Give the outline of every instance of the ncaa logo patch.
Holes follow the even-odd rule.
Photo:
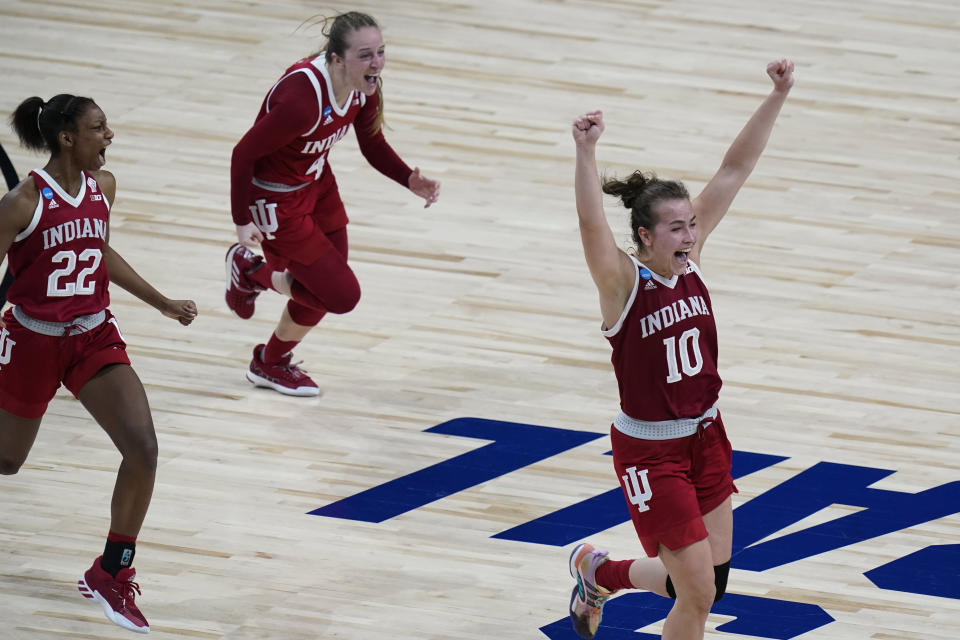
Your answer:
[[[41,192],[44,198],[48,199],[49,200],[53,199],[54,194],[53,193],[52,189],[49,187],[44,187]]]

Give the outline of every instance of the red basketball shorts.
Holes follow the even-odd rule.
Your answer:
[[[107,320],[91,330],[74,335],[55,337],[34,332],[20,325],[8,308],[3,317],[5,328],[0,330],[3,339],[0,343],[0,409],[24,418],[41,418],[45,412],[48,404],[62,383],[75,397],[82,388],[100,369],[110,364],[130,364],[125,345],[115,319],[107,310]]]
[[[278,192],[251,185],[251,211],[252,219],[266,237],[261,246],[272,270],[284,270],[291,261],[310,265],[333,248],[325,235],[346,226],[348,219],[336,183],[331,176],[291,192]]]
[[[648,556],[657,557],[660,544],[673,551],[707,538],[702,516],[717,507],[729,496],[737,491],[730,474],[732,450],[719,413],[715,421],[691,436],[666,440],[647,440],[630,437],[611,426],[611,436],[614,464],[636,532]]]

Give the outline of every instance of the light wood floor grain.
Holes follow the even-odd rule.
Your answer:
[[[798,80],[762,161],[703,253],[721,335],[722,408],[735,449],[786,456],[785,462],[739,480],[738,506],[821,461],[897,471],[874,487],[913,493],[960,479],[960,8],[953,0],[834,2],[819,0],[363,1],[347,6],[301,1],[0,0],[0,113],[9,114],[24,97],[68,92],[95,98],[117,134],[107,161],[119,184],[112,220],[112,245],[168,296],[195,298],[202,314],[189,329],[168,321],[115,287],[112,302],[153,409],[162,452],[155,497],[137,548],[143,608],[157,638],[534,639],[565,614],[570,585],[564,548],[494,539],[491,535],[616,487],[605,437],[377,525],[305,515],[316,508],[476,448],[476,440],[422,432],[436,423],[468,416],[605,433],[618,404],[595,294],[582,257],[573,206],[571,120],[584,110],[602,108],[608,120],[598,159],[611,174],[643,167],[683,180],[696,193],[717,167],[726,147],[769,89],[764,64],[783,55],[796,60]],[[288,64],[320,47],[319,29],[302,22],[321,13],[353,8],[369,11],[383,24],[388,54],[385,82],[388,140],[408,163],[443,181],[441,201],[430,209],[367,165],[349,136],[330,155],[350,216],[351,261],[365,293],[354,313],[326,319],[295,353],[323,389],[319,399],[293,399],[250,387],[243,377],[253,345],[268,338],[283,303],[276,294],[262,296],[253,320],[235,320],[223,304],[223,254],[233,239],[228,182],[230,149],[252,122],[265,92]],[[63,391],[52,404],[22,473],[0,479],[0,638],[129,638],[76,593],[75,580],[102,548],[118,453],[76,401]],[[817,604],[837,620],[803,637],[819,640],[948,640],[957,636],[960,600],[879,590],[862,573],[931,545],[960,544],[960,514],[955,514],[764,572],[732,571],[730,591]],[[631,526],[625,523],[590,538],[620,558],[641,553]],[[6,126],[0,138],[21,174],[46,160],[22,149]],[[626,215],[611,202],[607,213],[618,239],[628,240]],[[707,637],[747,637],[713,631],[724,617],[712,617]],[[820,522],[851,511],[839,506],[819,515]]]

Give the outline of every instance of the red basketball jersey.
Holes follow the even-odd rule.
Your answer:
[[[302,60],[292,65],[271,89],[264,100],[257,121],[271,110],[271,101],[281,84],[289,78],[299,75],[307,79],[313,89],[312,95],[297,94],[298,106],[316,115],[315,124],[297,138],[255,162],[254,174],[259,180],[292,186],[321,179],[332,180],[332,173],[327,165],[327,156],[332,146],[347,134],[351,125],[361,112],[375,114],[378,101],[376,94],[369,97],[359,91],[351,91],[342,109],[335,101],[332,83],[325,66],[324,53],[314,58]]]
[[[698,266],[691,262],[684,274],[667,279],[653,272],[631,257],[635,263],[636,277],[633,291],[617,323],[603,332],[613,347],[612,361],[618,382],[622,410],[629,416],[640,420],[657,421],[700,416],[716,402],[722,382],[717,371],[717,334],[710,297]]]
[[[98,312],[108,306],[108,273],[103,261],[103,251],[106,242],[110,204],[94,178],[85,172],[77,196],[70,196],[41,168],[30,173],[40,193],[39,201],[29,225],[17,235],[8,252],[9,265],[15,279],[8,292],[8,300],[33,318],[49,321],[63,321]]]

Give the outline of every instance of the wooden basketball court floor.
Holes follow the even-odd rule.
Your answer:
[[[573,204],[571,120],[584,110],[602,108],[608,123],[597,157],[611,174],[647,167],[699,189],[716,168],[727,146],[770,88],[763,66],[781,55],[797,61],[797,83],[756,171],[703,251],[721,338],[722,410],[735,449],[758,465],[738,479],[737,537],[745,546],[734,560],[727,604],[710,617],[707,638],[798,637],[814,640],[947,640],[960,635],[960,10],[953,0],[834,2],[810,0],[383,1],[337,5],[300,1],[1,0],[0,109],[6,115],[27,96],[67,92],[94,97],[117,134],[107,160],[120,185],[112,217],[112,243],[144,276],[171,297],[192,297],[201,309],[195,325],[183,329],[114,287],[112,304],[152,404],[161,451],[155,496],[138,544],[139,600],[157,638],[527,639],[572,637],[565,619],[571,582],[565,564],[573,544],[586,539],[621,559],[641,552],[621,503],[595,499],[617,489],[606,434],[618,402],[594,291],[582,258]],[[276,294],[263,295],[253,320],[234,319],[223,304],[223,255],[234,237],[227,207],[230,148],[252,123],[264,93],[287,65],[319,48],[319,29],[302,21],[351,7],[373,13],[383,25],[388,53],[385,82],[388,139],[406,161],[444,182],[440,202],[431,209],[365,164],[350,135],[330,155],[351,219],[351,259],[365,296],[354,313],[326,319],[295,353],[323,389],[317,399],[297,399],[251,388],[243,377],[253,345],[268,338],[283,303]],[[0,638],[130,638],[76,593],[75,580],[102,548],[118,453],[79,405],[63,390],[50,406],[31,456],[20,474],[0,480]],[[640,594],[613,598],[598,638],[654,638],[661,627]],[[42,163],[3,126],[0,139],[21,175]],[[367,489],[365,508],[381,522],[308,513],[336,503],[347,516]],[[607,218],[626,247],[627,214],[610,201]],[[483,421],[510,422],[492,453]],[[425,468],[436,471],[420,493],[408,486]]]

